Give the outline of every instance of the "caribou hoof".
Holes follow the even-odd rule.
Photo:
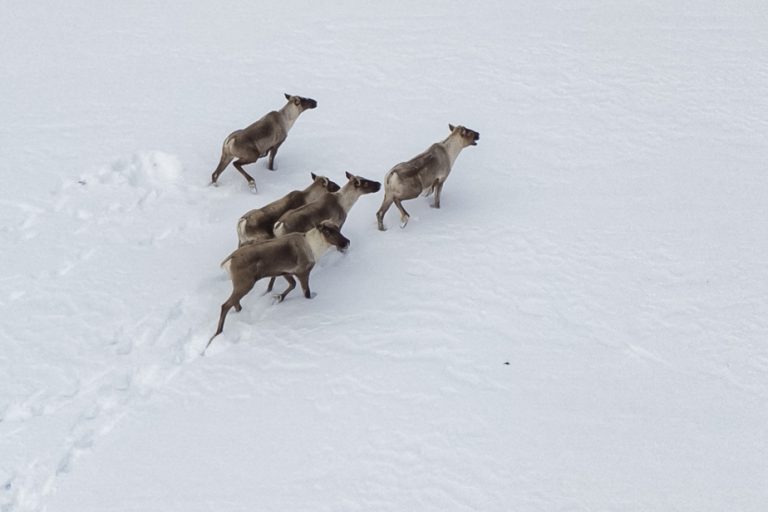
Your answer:
[[[402,229],[405,228],[408,223],[409,219],[409,217],[405,217],[401,218],[400,228]]]
[[[253,193],[257,193],[257,189],[255,181],[249,181],[248,185],[251,192]]]
[[[285,297],[284,296],[280,294],[277,294],[272,296],[273,300],[273,304],[277,304],[282,303]]]

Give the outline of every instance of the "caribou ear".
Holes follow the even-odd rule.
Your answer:
[[[313,181],[315,181],[317,178],[317,176],[312,172],[310,173]]]
[[[290,101],[291,97],[291,95],[287,93],[284,93],[285,98]]]
[[[352,180],[354,177],[351,173],[347,172],[345,172],[345,175],[348,180]]]
[[[449,129],[452,133],[455,128],[455,126],[449,123]]]

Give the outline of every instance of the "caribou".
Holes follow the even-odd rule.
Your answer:
[[[274,238],[273,226],[282,215],[291,210],[302,206],[340,189],[339,185],[328,178],[311,173],[312,183],[303,190],[294,190],[281,198],[260,208],[251,210],[240,218],[237,225],[237,232],[240,246],[258,241]]]
[[[342,251],[346,250],[350,241],[342,235],[338,226],[326,220],[317,224],[314,228],[303,234],[297,233],[290,234],[283,237],[245,245],[237,249],[224,260],[221,265],[227,272],[232,283],[233,290],[230,296],[222,305],[217,329],[203,351],[203,355],[215,337],[222,332],[226,315],[233,306],[238,313],[242,308],[240,301],[253,287],[258,280],[267,277],[283,276],[288,282],[287,290],[275,297],[279,304],[297,286],[294,277],[298,278],[306,299],[312,298],[309,286],[309,275],[315,264],[327,249],[333,246]]]
[[[319,222],[328,221],[342,227],[351,208],[362,195],[377,192],[381,189],[381,183],[345,172],[348,181],[339,191],[326,195],[315,201],[283,214],[275,224],[273,230],[275,235],[279,237],[289,233],[306,232]]]
[[[479,133],[462,126],[454,126],[449,123],[450,134],[445,140],[432,145],[425,151],[410,160],[397,164],[386,175],[384,180],[385,194],[381,207],[376,214],[378,229],[382,231],[386,230],[383,221],[384,216],[393,202],[401,213],[401,229],[406,226],[410,216],[402,205],[401,201],[416,198],[421,194],[428,196],[434,192],[435,196],[432,206],[439,209],[441,191],[456,159],[463,148],[472,145],[476,145],[479,138]]]
[[[286,94],[287,104],[277,111],[270,112],[246,128],[231,133],[224,141],[220,161],[212,176],[212,184],[217,186],[217,180],[226,167],[232,162],[235,167],[247,180],[252,191],[256,190],[255,180],[243,169],[243,165],[255,163],[259,159],[269,154],[268,169],[274,171],[274,159],[279,148],[285,140],[289,131],[302,112],[317,107],[317,102],[313,99]]]

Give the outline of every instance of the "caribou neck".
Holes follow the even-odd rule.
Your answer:
[[[464,147],[461,137],[457,135],[451,134],[441,143],[445,149],[447,153],[450,162],[450,166],[452,167],[456,159],[461,151]]]
[[[362,193],[358,187],[357,189],[351,181],[346,184],[337,192],[336,191],[340,206],[347,214],[357,200],[362,194]]]
[[[323,186],[319,183],[315,181],[314,181],[304,189],[302,191],[303,194],[307,195],[311,195],[313,191],[319,187]]]
[[[299,106],[295,105],[291,100],[285,106],[281,108],[279,112],[281,115],[284,121],[286,131],[290,130],[296,120],[302,112]]]
[[[304,190],[305,198],[305,202],[311,202],[316,200],[324,196],[326,190],[325,186],[318,182],[314,182]]]
[[[322,255],[326,252],[330,245],[317,228],[314,228],[304,234],[305,239],[310,249],[314,261],[318,261]]]

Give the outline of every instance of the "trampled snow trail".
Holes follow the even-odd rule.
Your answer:
[[[5,294],[4,353],[13,364],[3,378],[3,388],[7,394],[1,411],[3,424],[13,425],[2,441],[5,466],[3,504],[4,509],[35,510],[41,507],[59,475],[70,472],[78,455],[90,449],[98,437],[108,432],[130,406],[170,378],[191,354],[189,344],[194,340],[185,305],[187,286],[162,282],[164,260],[156,254],[168,240],[178,245],[193,239],[203,220],[190,218],[171,223],[157,221],[163,217],[163,203],[182,201],[191,208],[206,191],[184,184],[183,168],[177,158],[155,151],[121,159],[99,171],[62,182],[39,207],[9,200],[5,203],[27,217],[10,222],[3,238],[15,247],[8,265],[17,272],[6,281],[15,285]],[[170,303],[156,298],[165,287],[178,289],[178,299]],[[150,271],[139,277],[136,268]],[[141,302],[147,308],[136,309]]]
[[[136,510],[347,510],[763,510],[768,502],[765,427],[768,422],[767,204],[768,89],[768,13],[763,3],[487,2],[454,10],[442,2],[312,5],[196,2],[176,5],[67,3],[66,9],[11,0],[0,22],[0,60],[8,71],[0,86],[0,164],[4,179],[0,197],[0,508],[4,512]],[[460,154],[437,211],[423,198],[406,203],[412,221],[401,231],[393,209],[385,219],[390,231],[377,232],[374,215],[382,196],[362,197],[343,230],[353,243],[347,255],[329,253],[312,273],[313,301],[294,293],[280,306],[253,290],[204,359],[199,357],[231,286],[217,265],[236,246],[235,224],[240,214],[308,184],[310,170],[342,182],[344,170],[380,181],[388,169],[446,136],[448,122],[480,131],[480,144]],[[254,196],[234,168],[223,173],[220,188],[206,187],[225,135],[282,105],[284,92],[314,97],[320,105],[300,118],[277,157],[277,173],[250,165],[260,191]]]

